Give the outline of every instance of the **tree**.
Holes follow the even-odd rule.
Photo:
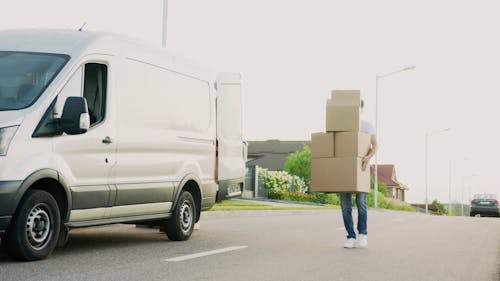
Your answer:
[[[309,146],[305,145],[302,150],[291,154],[287,159],[284,165],[285,170],[289,173],[293,175],[297,176],[303,179],[307,186],[310,186],[311,172],[311,151]]]

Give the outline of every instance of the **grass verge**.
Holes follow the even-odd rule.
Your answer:
[[[315,210],[322,209],[339,209],[339,206],[327,205],[329,206],[306,206],[302,207],[292,206],[275,206],[267,204],[251,202],[249,201],[242,201],[226,200],[216,204],[212,207],[211,211],[237,211],[260,210]]]

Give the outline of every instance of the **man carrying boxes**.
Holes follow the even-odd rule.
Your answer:
[[[366,196],[370,189],[370,173],[368,167],[370,159],[376,154],[377,146],[375,131],[371,124],[360,119],[360,114],[364,105],[360,97],[360,92],[356,90],[333,90],[332,98],[327,101],[326,116],[326,133],[312,133],[311,151],[312,155],[311,184],[311,191],[331,193],[339,193],[340,197],[344,224],[347,231],[347,239],[344,248],[367,247],[367,211]],[[357,227],[359,238],[356,245],[356,234],[354,230],[352,214],[352,193],[356,193],[356,201],[358,212],[358,223]]]

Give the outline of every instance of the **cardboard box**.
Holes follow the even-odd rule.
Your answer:
[[[311,191],[317,192],[338,193],[349,192],[347,193],[369,192],[370,188],[370,171],[369,167],[364,171],[361,170],[361,158],[357,157],[355,158],[313,158],[311,162]]]
[[[345,106],[353,106],[360,107],[361,99],[361,95],[359,90],[332,90],[331,95],[331,99],[335,104]]]
[[[335,144],[334,137],[334,133],[333,132],[329,133],[313,133],[311,136],[311,158],[330,158],[334,157],[334,148]]]
[[[367,155],[370,149],[371,145],[371,135],[361,132],[337,132],[333,134],[335,139],[334,152],[335,150],[334,157],[338,158],[347,157],[363,157]]]
[[[349,131],[359,131],[360,127],[360,110],[359,106],[339,105],[331,99],[327,101],[326,110],[326,132]]]

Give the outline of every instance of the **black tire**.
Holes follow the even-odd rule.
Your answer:
[[[61,226],[57,243],[56,247],[60,248],[64,247],[68,242],[69,238],[69,228],[66,226],[65,225],[61,225]]]
[[[177,203],[174,211],[171,218],[166,221],[165,228],[165,232],[168,238],[173,241],[183,241],[188,240],[192,233],[196,219],[196,206],[192,195],[187,191],[182,191]]]
[[[5,247],[9,256],[17,260],[30,261],[44,259],[53,251],[57,244],[61,225],[61,220],[58,205],[54,198],[47,192],[40,190],[29,190],[22,199],[15,214],[14,215],[5,235]]]
[[[473,217],[476,215],[474,213],[470,213],[470,216]]]

